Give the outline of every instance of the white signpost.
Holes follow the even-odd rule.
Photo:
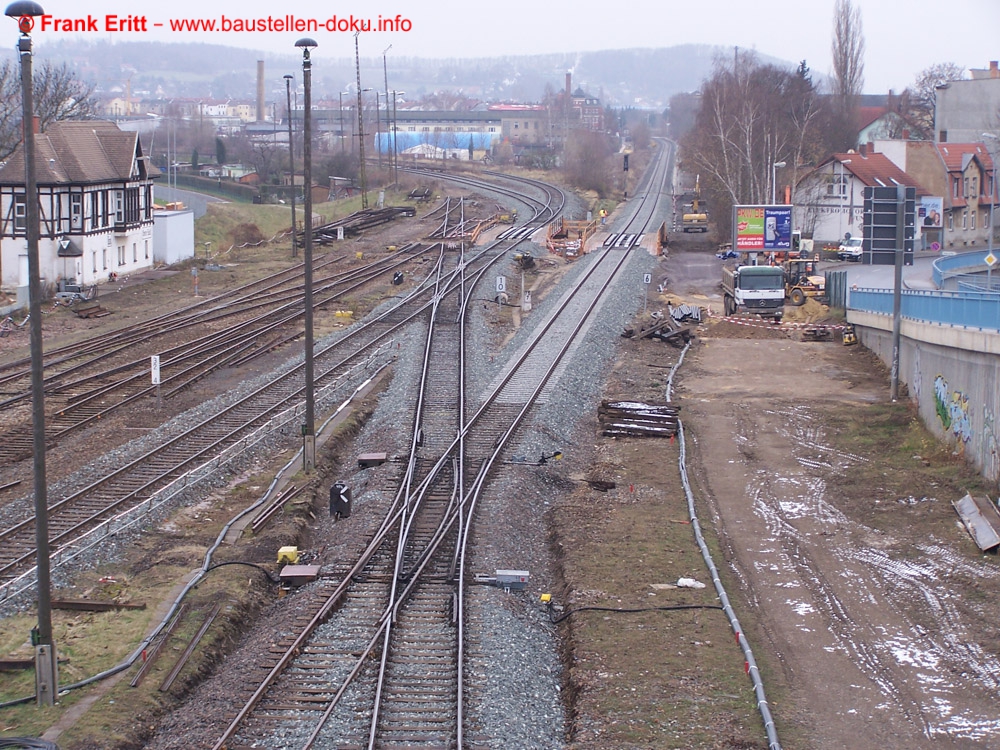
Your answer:
[[[152,355],[150,359],[151,361],[151,381],[152,385],[156,386],[157,408],[159,409],[161,405],[160,396],[160,384],[161,380],[160,375],[160,359],[159,355]]]
[[[645,318],[647,310],[648,289],[644,289],[643,298],[644,304],[644,308],[643,317]],[[643,276],[643,284],[647,287],[651,283],[652,277],[651,273],[645,273]]]

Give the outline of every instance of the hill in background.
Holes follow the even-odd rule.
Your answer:
[[[610,106],[663,109],[675,93],[697,90],[711,71],[716,56],[733,54],[731,48],[703,45],[682,45],[662,48],[466,59],[389,58],[389,90],[404,91],[410,101],[438,91],[458,92],[476,100],[538,102],[549,92],[564,89],[567,72],[572,72],[572,88],[581,87]],[[285,98],[284,74],[289,73],[301,81],[301,56],[295,53],[283,55],[203,43],[126,42],[64,40],[37,45],[37,59],[69,63],[83,79],[94,81],[102,93],[124,93],[128,88],[135,97],[198,97],[255,100],[257,60],[265,60],[266,98],[282,109]],[[338,93],[355,89],[356,78],[353,58],[329,58],[313,53],[314,97],[337,99]],[[385,88],[381,57],[361,60],[362,87]]]

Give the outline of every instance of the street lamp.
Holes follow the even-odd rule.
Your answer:
[[[291,229],[291,255],[293,259],[297,256],[296,241],[295,175],[294,162],[294,147],[292,117],[291,100],[291,84],[293,77],[290,73],[283,76],[286,83],[286,101],[288,112],[288,132],[290,167],[291,197],[291,214],[292,218]]]
[[[837,187],[838,213],[838,243],[842,241],[844,237],[843,227],[842,204],[844,194],[846,191],[844,183],[846,174],[845,166],[853,162],[850,158],[843,160],[837,160],[841,167],[841,175]],[[853,205],[849,210],[853,211]],[[849,226],[851,217],[849,214]]]
[[[988,239],[988,254],[992,256],[993,249],[994,221],[994,216],[995,200],[997,193],[997,178],[996,157],[991,149],[990,153],[992,164],[992,183],[990,193],[990,205]],[[992,265],[988,264],[987,269],[988,281],[987,290],[992,292],[991,281],[991,275]],[[982,137],[996,141],[1000,140],[996,135],[988,133],[981,133]]]
[[[23,148],[25,179],[26,237],[29,287],[30,349],[33,435],[33,471],[37,559],[38,624],[32,638],[35,648],[36,702],[38,706],[50,706],[54,704],[58,690],[57,656],[52,631],[47,501],[43,347],[42,335],[41,280],[39,249],[39,205],[36,173],[33,104],[31,31],[35,18],[45,13],[40,5],[32,0],[19,0],[8,5],[4,14],[17,20],[20,33],[17,48],[21,71]]]
[[[405,91],[397,91],[393,90],[392,139],[391,145],[392,147],[391,154],[393,174],[393,183],[396,187],[398,183],[398,149],[397,140],[398,136],[396,116],[396,109],[397,97],[405,94]]]
[[[771,205],[776,205],[776,171],[778,168],[782,168],[786,166],[786,162],[784,161],[773,162],[772,167]]]
[[[304,103],[303,137],[305,225],[304,244],[304,302],[305,354],[304,365],[305,387],[305,411],[303,429],[303,464],[305,472],[311,472],[315,466],[315,426],[314,403],[313,346],[312,271],[312,225],[311,166],[311,65],[310,50],[318,46],[315,40],[308,38],[302,38],[296,42],[295,46],[302,49],[303,57]]]
[[[392,47],[391,43],[383,52],[384,89],[385,93],[386,111],[386,132],[388,135],[389,129],[389,92],[387,78],[387,53]],[[382,163],[381,158],[381,146],[379,152],[379,162],[380,168]]]

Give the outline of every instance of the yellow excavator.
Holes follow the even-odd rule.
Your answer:
[[[686,233],[689,232],[708,232],[708,220],[707,213],[702,210],[700,198],[700,175],[697,175],[694,191],[694,198],[692,203],[690,212],[685,212],[682,216],[682,231]]]

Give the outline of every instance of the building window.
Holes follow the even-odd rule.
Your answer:
[[[92,264],[93,266],[92,271],[96,276],[97,270],[97,255],[96,251],[92,251]]]
[[[968,227],[968,210],[963,208],[962,215],[962,229],[967,231]]]
[[[108,270],[108,251],[106,247],[102,251],[102,270]]]
[[[954,213],[950,211],[947,215],[947,227],[948,231],[954,231]]]
[[[117,245],[117,262],[118,266],[124,266],[126,262],[125,251],[125,245]]]
[[[957,177],[953,177],[953,197],[957,198],[961,198],[961,180]]]
[[[83,213],[83,195],[80,193],[72,193],[70,196],[70,228],[74,231],[82,231]]]
[[[137,262],[138,259],[137,254],[137,243],[133,242],[132,245],[132,249],[133,263]]]
[[[99,198],[97,192],[90,192],[90,226],[91,230],[96,230],[99,225]]]
[[[976,230],[977,215],[975,210],[970,212],[970,230]]]
[[[15,232],[24,232],[26,228],[26,201],[24,195],[14,195],[14,228]]]
[[[827,197],[844,198],[847,193],[847,177],[843,174],[835,174],[828,177],[827,188]]]

